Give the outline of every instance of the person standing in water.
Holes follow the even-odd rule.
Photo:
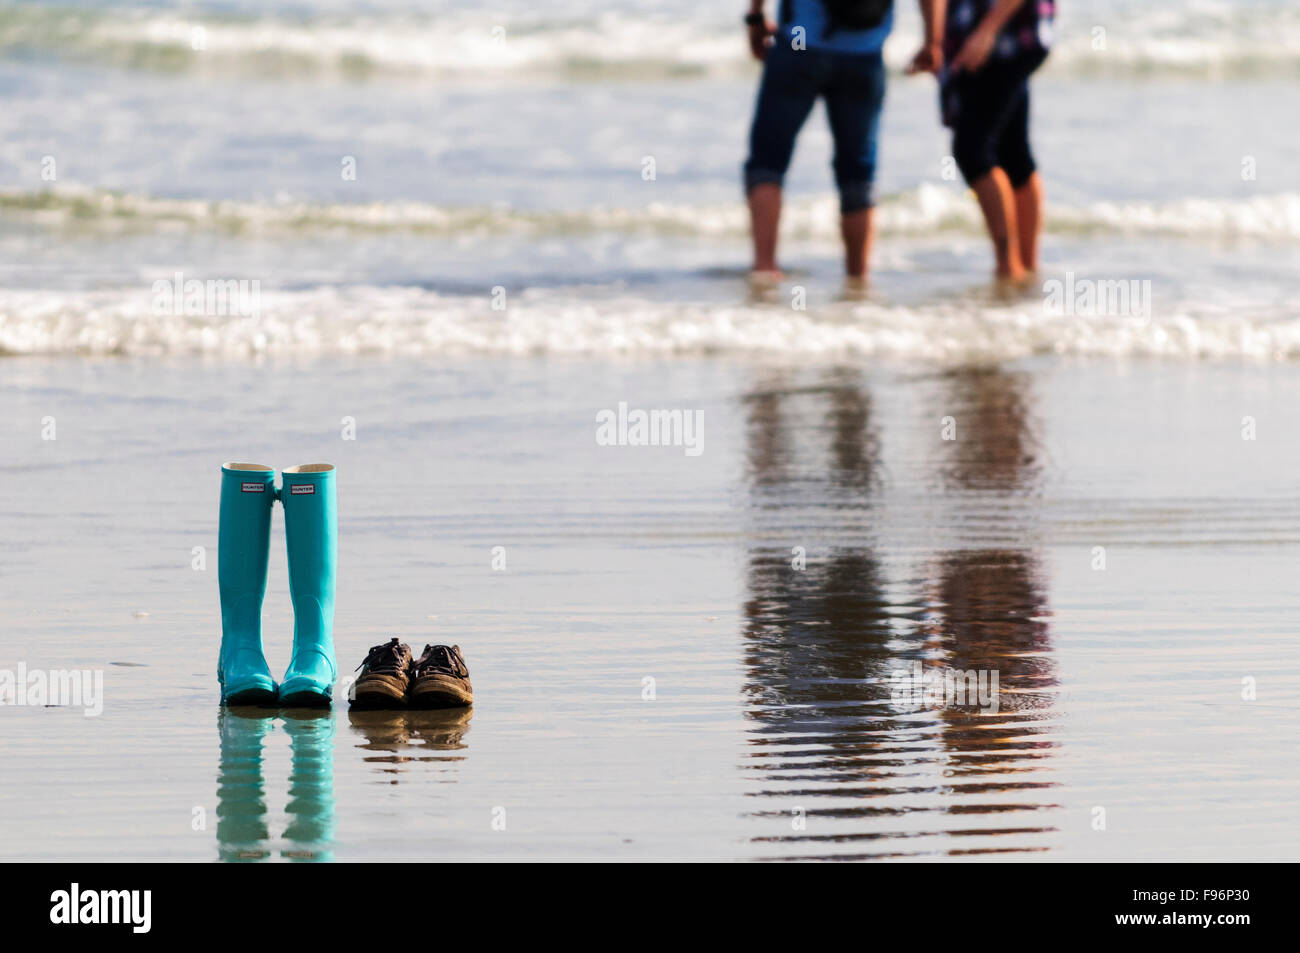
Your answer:
[[[764,64],[749,140],[749,155],[744,167],[744,183],[750,214],[754,250],[753,277],[762,282],[780,279],[776,250],[783,180],[792,157],[795,139],[818,97],[824,98],[835,147],[833,169],[839,194],[846,273],[851,284],[865,284],[872,236],[873,185],[877,160],[877,137],[886,81],[881,51],[893,23],[892,0],[780,0],[779,23],[771,23],[763,13],[764,0],[753,0],[750,13],[745,18],[752,54]],[[925,23],[925,45],[914,62],[919,69],[938,70],[941,60],[942,0],[918,0]]]
[[[995,249],[997,278],[1019,282],[1038,268],[1038,247],[1044,203],[1043,185],[1029,143],[1029,78],[1048,55],[1055,9],[1054,0],[948,0],[943,46],[946,66],[939,70],[943,123],[952,129],[952,154],[967,184],[974,190]]]

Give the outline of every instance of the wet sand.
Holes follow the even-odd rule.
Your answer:
[[[1296,365],[1033,361],[983,368],[787,366],[704,359],[607,363],[537,359],[244,361],[19,359],[0,362],[0,527],[0,670],[88,669],[104,673],[103,713],[36,705],[1,707],[0,858],[7,860],[184,860],[791,859],[1284,860],[1294,854],[1300,685],[1296,405],[1300,376]],[[387,637],[462,645],[478,696],[472,712],[331,714],[220,710],[214,673],[219,633],[216,562],[219,465],[232,458],[283,467],[324,460],[339,466],[340,560],[336,635],[341,673]],[[619,405],[702,411],[704,449],[597,445],[596,414]],[[891,691],[893,672],[922,666],[999,673],[998,711],[969,706],[907,711]],[[281,513],[276,513],[265,621],[271,669],[283,671],[291,632]]]

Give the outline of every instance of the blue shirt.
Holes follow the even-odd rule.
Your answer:
[[[779,0],[779,8],[782,15],[779,32],[779,42],[791,43],[795,37],[795,28],[803,27],[803,41],[807,48],[857,54],[874,54],[880,52],[892,28],[893,20],[893,9],[892,5],[879,25],[871,29],[858,31],[838,30],[828,38],[824,36],[827,25],[827,13],[821,0]],[[788,11],[789,20],[785,15]]]

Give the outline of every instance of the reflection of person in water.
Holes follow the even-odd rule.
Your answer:
[[[820,732],[826,746],[848,745],[859,751],[864,741],[862,720],[842,736],[839,732],[852,714],[864,718],[863,708],[834,708],[839,717],[828,724],[829,707],[879,700],[882,689],[873,682],[890,668],[890,623],[877,556],[869,546],[836,549],[804,560],[790,548],[799,540],[790,537],[791,496],[822,508],[828,497],[860,519],[877,480],[877,442],[870,400],[855,375],[834,372],[818,387],[791,390],[778,377],[748,396],[749,479],[756,523],[748,560],[748,600],[745,606],[747,691],[756,703],[750,715],[775,733]],[[830,458],[810,457],[804,448],[791,448],[793,435],[814,433]],[[832,756],[808,768],[828,767]],[[800,414],[812,414],[811,423]]]
[[[935,631],[955,668],[1001,669],[1001,687],[1031,688],[1039,684],[1054,684],[1050,659],[1041,653],[1047,646],[1047,625],[1040,620],[1047,610],[1033,546],[1033,508],[1016,508],[1013,500],[1035,494],[1041,476],[1024,390],[1024,378],[994,370],[971,370],[952,374],[944,406],[961,422],[959,439],[942,443],[948,454],[943,476],[960,508],[944,522],[962,528],[970,524],[969,502],[976,493],[1007,498],[997,528],[980,530],[982,535],[996,533],[1009,539],[1005,547],[952,548],[939,559],[935,597],[939,618]]]
[[[892,704],[892,674],[941,653],[946,667],[997,669],[1005,689],[1052,682],[1043,614],[1047,613],[1031,539],[1023,532],[1016,546],[965,550],[949,547],[931,564],[933,585],[909,581],[911,593],[893,594],[875,540],[885,502],[878,426],[869,393],[856,372],[830,372],[818,386],[798,387],[777,376],[746,397],[751,522],[748,558],[745,639],[746,690],[751,700],[749,716],[758,726],[751,753],[766,782],[762,795],[782,801],[779,811],[810,797],[824,798],[836,818],[874,819],[929,809],[979,814],[1004,809],[957,786],[926,787],[918,782],[934,761],[937,742],[949,751],[959,773],[974,773],[983,765],[1001,771],[1033,769],[1029,728],[1017,728],[1018,713],[1000,715],[1005,727],[991,732],[977,709],[901,714]],[[936,420],[958,409],[962,439],[942,444],[937,478],[955,510],[938,524],[990,533],[980,521],[989,497],[1014,499],[1036,489],[1038,468],[1021,379],[998,372],[955,375]],[[865,841],[957,833],[922,823],[905,831],[874,824],[829,835],[782,834],[770,839]],[[810,533],[857,537],[854,544],[807,555],[804,566],[790,549]],[[1013,518],[993,532],[1017,532]]]
[[[273,716],[264,709],[228,708],[219,711],[220,759],[218,771],[217,838],[219,859],[227,861],[255,861],[270,858],[272,848],[268,824],[263,771],[263,750],[265,737],[273,727]],[[280,714],[290,738],[291,758],[288,801],[285,809],[289,817],[280,854],[286,859],[298,861],[332,860],[334,817],[333,762],[334,717],[314,711],[284,709]]]
[[[999,779],[1003,776],[1036,771],[1055,744],[1035,737],[1046,730],[1041,722],[1053,699],[1047,689],[1056,684],[1047,623],[1042,619],[1049,612],[1033,542],[1033,511],[1008,505],[995,532],[1008,536],[1007,546],[951,549],[937,559],[935,589],[928,601],[934,608],[929,638],[942,649],[945,667],[959,671],[997,671],[999,681],[998,714],[984,714],[974,707],[944,707],[943,743],[950,754],[950,772],[956,792],[978,791],[981,803],[961,805],[962,813],[1000,813],[1040,808],[1012,793],[1051,786],[1048,781]],[[1040,476],[1023,377],[994,370],[970,370],[952,374],[944,405],[959,421],[960,437],[944,445],[950,456],[943,474],[961,510],[968,510],[973,493],[1016,499],[1036,492]],[[965,527],[971,514],[958,511],[946,522]],[[989,794],[1006,794],[1005,802],[988,803]],[[1021,833],[1036,833],[1052,828],[1024,828]]]

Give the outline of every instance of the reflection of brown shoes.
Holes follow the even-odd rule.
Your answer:
[[[410,727],[407,723],[405,711],[353,709],[349,713],[349,721],[352,729],[361,733],[366,741],[356,746],[369,751],[396,753],[410,745]],[[378,757],[365,760],[405,762],[406,757]]]
[[[426,645],[423,654],[414,664],[414,673],[407,696],[410,707],[426,709],[469,706],[473,703],[473,692],[468,670],[459,646]]]
[[[358,668],[362,672],[355,682],[350,701],[350,707],[361,710],[404,708],[406,695],[410,682],[412,659],[412,652],[409,646],[394,637],[388,643],[371,648],[367,656]]]
[[[423,742],[423,748],[439,751],[455,751],[468,747],[464,741],[473,713],[472,705],[440,710],[415,710],[407,712],[405,716],[413,737]]]

